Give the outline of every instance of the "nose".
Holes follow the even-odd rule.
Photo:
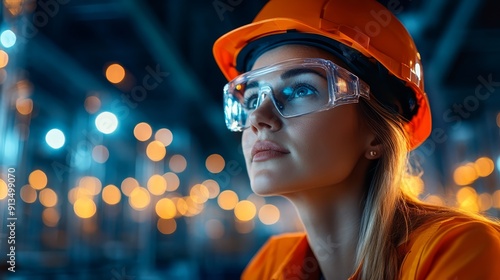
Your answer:
[[[252,131],[256,133],[260,130],[267,129],[272,131],[276,131],[280,129],[282,125],[282,121],[281,116],[275,107],[271,98],[267,94],[261,98],[265,98],[261,103],[249,116],[250,124]]]

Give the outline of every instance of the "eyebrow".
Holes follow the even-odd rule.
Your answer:
[[[319,72],[315,70],[308,68],[294,68],[296,69],[291,69],[281,74],[280,77],[282,79],[287,79],[292,78],[299,75],[311,73],[319,76],[326,80],[326,76]],[[259,87],[259,82],[257,81],[253,81],[246,85],[245,89],[255,88]]]
[[[326,76],[315,70],[308,68],[296,68],[287,71],[281,74],[281,79],[288,79],[299,75],[306,74],[310,73],[315,74],[325,79],[326,79]]]

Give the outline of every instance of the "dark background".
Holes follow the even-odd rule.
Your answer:
[[[283,198],[265,198],[265,203],[276,205],[281,211],[280,221],[272,225],[265,225],[256,217],[250,222],[249,231],[236,220],[232,211],[221,210],[215,197],[206,202],[202,212],[192,217],[175,217],[177,228],[172,234],[162,234],[156,227],[157,217],[152,206],[141,212],[131,209],[125,195],[115,207],[103,203],[99,195],[93,198],[97,206],[97,213],[90,219],[78,219],[68,198],[69,192],[83,176],[96,176],[105,185],[112,184],[119,186],[126,177],[135,177],[144,188],[149,174],[170,172],[168,163],[173,155],[183,155],[187,162],[187,169],[177,173],[181,183],[175,194],[186,197],[193,185],[208,179],[217,180],[221,190],[234,190],[242,200],[247,198],[259,204],[263,201],[251,196],[239,144],[239,135],[225,129],[221,104],[222,88],[226,82],[216,65],[212,55],[212,44],[222,34],[251,21],[266,1],[221,1],[60,0],[36,1],[4,0],[1,30],[12,29],[17,36],[16,44],[9,48],[0,46],[9,56],[9,63],[1,70],[0,141],[0,176],[6,183],[9,166],[16,168],[16,190],[29,183],[27,178],[33,170],[42,170],[48,178],[47,188],[53,189],[59,198],[54,208],[61,216],[55,224],[48,224],[41,218],[45,207],[38,200],[28,203],[17,197],[16,258],[16,273],[7,273],[7,198],[0,199],[1,235],[0,278],[23,279],[237,279],[248,260],[271,234],[302,229],[293,209]],[[419,193],[422,198],[498,216],[500,205],[499,181],[500,145],[499,129],[500,125],[500,4],[494,0],[401,1],[379,1],[399,8],[395,12],[411,33],[422,56],[426,86],[433,114],[433,132],[430,138],[412,154],[422,164],[424,187]],[[168,128],[174,136],[164,160],[153,164],[144,154],[147,143],[137,141],[132,133],[139,122],[147,122],[153,129]],[[496,165],[492,172],[469,183],[476,193],[467,193],[467,203],[456,196],[464,187],[452,177],[459,167],[472,163],[484,156]],[[125,100],[150,72],[150,68],[164,73],[156,86],[130,105]],[[99,134],[92,122],[101,111],[115,112],[119,120],[118,130],[108,135]],[[108,82],[104,73],[110,63],[118,63],[126,69],[126,79],[117,85]],[[48,147],[44,136],[52,128],[60,128],[66,136],[66,145],[56,150]],[[214,174],[205,169],[205,159],[212,154],[220,154],[227,164],[222,172]],[[104,164],[91,160],[86,146],[105,145],[109,151],[109,158]],[[15,101],[20,98],[30,98],[34,108],[28,116],[16,111]],[[102,102],[96,113],[87,113],[83,104],[88,96],[97,96]],[[206,230],[214,219],[223,226],[224,234],[214,239]]]

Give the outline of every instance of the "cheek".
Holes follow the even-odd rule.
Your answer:
[[[243,153],[245,158],[245,160],[247,163],[248,164],[250,157],[252,146],[255,141],[256,135],[247,129],[243,131],[241,140]]]
[[[335,181],[340,180],[346,176],[352,171],[360,157],[363,153],[361,137],[357,125],[356,119],[349,119],[350,113],[343,116],[347,118],[334,116],[335,114],[331,117],[318,118],[317,121],[311,122],[304,121],[298,134],[303,136],[295,139],[295,146],[298,150],[300,161],[304,163],[305,172],[313,174],[312,178],[323,178],[326,176],[331,180]]]

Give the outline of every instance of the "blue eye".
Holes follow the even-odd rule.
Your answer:
[[[284,88],[282,93],[286,96],[286,100],[290,101],[296,98],[301,98],[312,95],[316,95],[317,94],[317,90],[315,88],[308,84],[303,83],[299,83],[299,84]]]
[[[254,93],[255,94],[249,94],[247,97],[246,95],[243,103],[244,107],[245,108],[248,110],[251,110],[256,109],[257,105],[258,98],[258,94]]]

